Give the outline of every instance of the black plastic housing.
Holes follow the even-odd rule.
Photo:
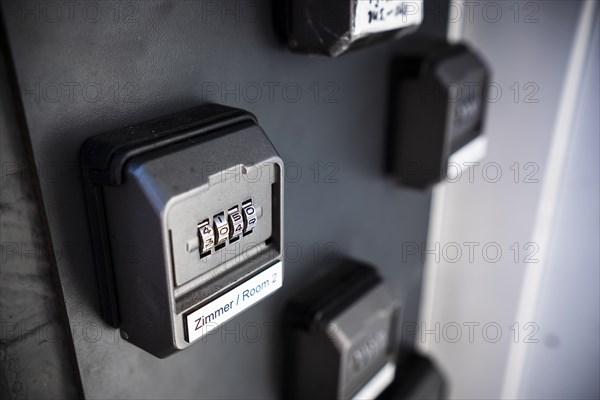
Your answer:
[[[87,140],[81,148],[81,165],[103,317],[112,326],[120,329],[122,338],[161,359],[194,344],[202,337],[279,289],[283,283],[283,162],[252,114],[232,107],[209,104],[193,109],[95,136]]]
[[[421,189],[429,187],[445,178],[450,155],[458,150],[481,134],[485,115],[489,77],[488,68],[479,56],[463,44],[451,44],[444,42],[429,42],[420,44],[413,49],[395,57],[392,63],[390,77],[390,101],[386,169],[400,184]]]
[[[274,26],[277,33],[293,52],[324,55],[332,57],[336,57],[349,51],[414,31],[420,26],[420,22],[411,23],[392,29],[366,33],[356,33],[355,28],[361,23],[358,19],[372,18],[367,15],[357,15],[357,2],[366,0],[279,0],[274,3]],[[386,4],[392,12],[395,6],[402,6],[396,0],[396,4],[383,2],[368,2],[376,9],[384,11]],[[408,3],[422,16],[423,8],[417,0]]]
[[[437,367],[429,358],[414,351],[409,351],[407,354],[403,353],[397,364],[396,374],[393,382],[382,394],[376,398],[379,400],[442,400],[447,398],[447,386],[446,381],[443,375]]]
[[[400,311],[397,303],[383,287],[381,278],[373,267],[351,259],[343,259],[324,272],[289,301],[285,313],[285,375],[283,399],[316,399],[351,398],[357,395],[377,373],[386,368],[392,371],[397,355],[396,327]]]

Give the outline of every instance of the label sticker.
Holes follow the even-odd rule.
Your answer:
[[[356,0],[356,5],[354,19],[354,25],[352,29],[353,36],[359,37],[368,34],[388,31],[421,24],[423,19],[424,12],[423,7],[423,0]]]
[[[212,331],[238,314],[264,298],[281,287],[283,281],[282,262],[280,261],[259,274],[228,292],[215,300],[188,315],[184,318],[187,326],[187,338],[188,342],[192,342]]]

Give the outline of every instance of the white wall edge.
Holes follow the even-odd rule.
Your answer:
[[[572,134],[575,113],[579,104],[578,97],[581,89],[586,60],[592,40],[593,29],[596,16],[597,0],[586,0],[580,14],[578,26],[571,49],[568,66],[564,81],[547,161],[532,234],[532,241],[538,244],[540,263],[527,266],[520,291],[520,299],[516,319],[520,323],[530,322],[534,318],[543,277],[546,272],[548,263],[546,259],[556,210],[560,194],[560,189]],[[508,360],[506,365],[501,398],[506,399],[519,398],[528,350],[528,346],[517,343],[511,343]]]

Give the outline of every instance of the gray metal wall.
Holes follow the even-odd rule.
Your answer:
[[[83,393],[89,398],[275,398],[279,396],[282,336],[279,327],[281,308],[293,291],[316,273],[318,263],[326,262],[331,254],[346,254],[376,265],[403,306],[404,321],[416,321],[422,273],[421,260],[401,261],[402,242],[422,243],[426,240],[430,193],[400,189],[382,175],[385,131],[388,63],[398,43],[381,44],[334,59],[291,54],[279,42],[272,31],[271,4],[265,1],[208,1],[76,2],[72,5],[34,1],[16,2],[2,1],[3,13],[46,213]],[[285,190],[286,279],[283,290],[232,321],[205,340],[163,361],[127,344],[101,320],[77,158],[80,144],[95,134],[201,104],[208,101],[240,107],[253,112],[289,167]],[[446,36],[446,2],[428,2],[427,32],[439,36]],[[24,382],[23,392],[32,397],[52,397],[55,380],[43,381],[35,377]],[[48,341],[43,337],[22,339],[33,349]],[[18,291],[18,283],[7,282],[5,287]],[[25,321],[36,326],[42,323],[27,317]],[[2,185],[10,193],[16,189]],[[26,268],[17,262],[13,268]],[[22,240],[27,244],[35,235]]]
[[[0,89],[2,94],[0,112],[0,164],[2,169],[0,188],[0,314],[1,318],[0,337],[0,393],[2,397],[18,399],[36,397],[52,398],[75,397],[78,389],[75,364],[70,356],[72,346],[65,319],[64,306],[60,297],[61,293],[56,279],[56,272],[38,189],[35,171],[28,155],[28,141],[20,127],[6,68],[4,52],[0,56]]]

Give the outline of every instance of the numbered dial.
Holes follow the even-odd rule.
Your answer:
[[[237,205],[228,211],[229,224],[230,232],[230,242],[237,240],[244,231],[244,224],[242,215],[239,211],[239,207]]]
[[[198,230],[199,250],[201,258],[210,255],[213,250],[218,250],[224,247],[228,241],[231,243],[236,241],[243,235],[251,234],[257,223],[257,210],[253,205],[252,198],[239,205],[232,207],[226,212],[222,212],[212,217],[212,225],[209,218],[198,224]]]
[[[214,239],[215,233],[213,229],[210,225],[207,219],[198,225],[198,234],[200,245],[199,249],[201,255],[208,253],[214,248],[215,244]]]
[[[255,226],[257,221],[256,210],[252,204],[251,200],[242,204],[242,211],[244,223],[244,234],[251,233]]]
[[[226,218],[224,213],[221,213],[213,217],[214,224],[216,243],[217,246],[225,243],[229,236],[229,226]]]

